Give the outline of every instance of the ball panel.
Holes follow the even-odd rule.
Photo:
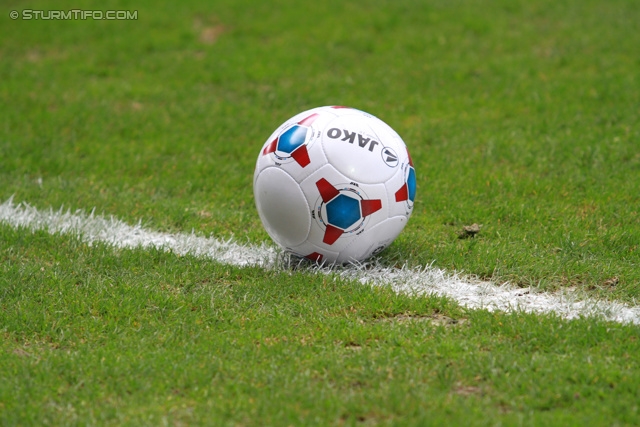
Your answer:
[[[335,114],[327,108],[320,107],[299,114],[288,120],[274,132],[270,136],[264,143],[256,165],[256,173],[269,166],[279,166],[297,180],[301,181],[319,167],[327,163],[326,157],[319,141],[322,134],[322,130],[328,121],[334,118]]]
[[[413,203],[415,199],[416,193],[417,182],[416,179],[415,170],[412,166],[409,170],[407,178],[407,180],[408,200]]]
[[[295,124],[289,128],[278,137],[276,146],[276,150],[282,151],[283,153],[290,154],[307,141],[309,130],[308,126],[298,125],[300,124]]]
[[[338,252],[329,250],[325,248],[322,248],[307,241],[307,242],[292,248],[287,248],[290,252],[299,257],[318,262],[320,264],[327,264],[329,265],[335,263],[338,258],[339,254]]]
[[[385,183],[387,190],[388,201],[390,216],[399,215],[410,217],[413,211],[413,200],[416,191],[415,180],[415,173],[412,166],[408,162],[403,162],[400,169],[396,175],[395,175]]]
[[[359,235],[357,240],[353,240],[345,249],[341,251],[336,261],[340,263],[352,262],[365,259],[380,252],[390,245],[396,238],[406,225],[408,219],[404,216],[396,216],[385,220],[369,228],[363,233]]]
[[[323,195],[327,202],[338,196],[340,192],[334,183],[343,183],[350,181],[329,164],[326,164],[312,174],[300,183],[300,188],[307,198],[307,201],[312,210],[312,220],[308,240],[323,250],[329,250],[337,253],[342,249],[348,236],[339,236],[334,240],[335,235],[325,236],[327,227],[326,226],[327,217],[326,210],[321,208],[324,204]],[[332,243],[324,243],[329,240]]]
[[[260,217],[269,235],[279,244],[284,247],[289,247],[299,245],[307,239],[311,223],[310,209],[306,199],[297,182],[287,173],[276,167],[270,167],[260,172],[257,176],[254,188],[254,196]]]
[[[312,211],[312,222],[308,240],[315,243],[318,247],[334,251],[340,251],[367,228],[387,218],[389,214],[385,184],[364,184],[351,181],[339,172],[331,165],[325,165],[312,174],[300,184],[302,191],[306,196]]]
[[[393,170],[383,163],[381,155],[382,144],[371,126],[370,119],[362,118],[355,120],[349,116],[342,115],[329,122],[325,128],[322,140],[322,145],[328,161],[339,171],[351,180],[367,183],[373,183],[383,181],[393,174]]]
[[[356,110],[352,110],[348,113],[342,114],[326,124],[322,141],[322,145],[328,160],[334,167],[350,179],[365,183],[376,183],[383,182],[394,174],[399,165],[399,155],[405,152],[404,143],[390,127],[380,120],[374,117]]]

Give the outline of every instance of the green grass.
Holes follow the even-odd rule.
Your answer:
[[[417,171],[418,191],[413,218],[383,259],[445,268],[484,278],[552,290],[574,287],[596,297],[633,303],[640,295],[640,50],[640,3],[626,0],[445,1],[297,2],[289,1],[129,2],[60,1],[55,9],[138,10],[136,21],[13,21],[10,10],[53,8],[49,3],[10,0],[0,15],[0,203],[10,197],[43,208],[91,209],[160,231],[190,232],[257,243],[268,241],[253,204],[251,185],[255,160],[264,141],[281,122],[303,109],[332,104],[349,105],[375,114],[395,128],[409,146]],[[563,321],[553,317],[468,311],[439,298],[411,298],[314,275],[234,268],[160,252],[118,250],[100,245],[89,248],[74,239],[0,227],[0,424],[182,424],[533,424],[538,425],[633,424],[638,422],[638,329],[591,320]],[[463,225],[483,224],[477,238],[458,239]],[[433,324],[441,316],[461,320],[448,327]]]
[[[636,72],[640,63],[640,12],[635,2],[459,2],[379,2],[363,10],[359,3],[331,2],[306,5],[304,14],[287,2],[260,5],[238,2],[157,7],[138,5],[138,21],[5,21],[1,30],[0,96],[2,100],[0,198],[15,196],[40,206],[91,208],[132,221],[143,220],[161,230],[190,230],[257,241],[267,240],[254,209],[250,183],[260,145],[277,125],[299,111],[319,105],[344,104],[367,110],[391,124],[404,137],[416,163],[419,193],[413,220],[395,246],[415,264],[430,263],[488,278],[551,289],[567,285],[598,290],[609,277],[620,278],[613,298],[638,298],[640,155],[638,151],[640,88]],[[461,227],[475,222],[484,225],[478,240],[457,240]],[[109,8],[132,9],[114,1]]]
[[[586,320],[569,322],[546,316],[466,311],[440,298],[410,298],[383,288],[371,289],[322,275],[296,275],[253,268],[241,269],[158,251],[117,250],[101,245],[90,247],[72,237],[51,236],[43,232],[30,233],[1,226],[0,237],[11,246],[0,251],[1,268],[0,423],[4,425],[80,424],[157,425],[164,422],[174,425],[210,424],[223,425],[422,425],[429,424],[474,425],[516,424],[599,425],[632,424],[638,420],[640,370],[637,328]]]

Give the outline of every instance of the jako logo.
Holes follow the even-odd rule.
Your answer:
[[[345,129],[341,130],[337,128],[332,128],[328,130],[327,135],[329,138],[336,139],[341,138],[342,141],[347,141],[352,144],[354,144],[357,135],[358,139],[358,143],[359,147],[365,148],[368,144],[368,149],[371,153],[375,146],[379,144],[379,142],[363,136],[363,135],[355,132],[351,132]]]

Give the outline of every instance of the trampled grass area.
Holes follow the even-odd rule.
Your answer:
[[[640,4],[630,1],[447,1],[301,2],[282,1],[148,2],[57,2],[56,9],[137,10],[138,20],[11,21],[9,10],[51,10],[49,3],[10,1],[0,18],[0,202],[10,197],[43,208],[91,209],[161,231],[191,231],[257,243],[268,240],[253,205],[251,183],[257,151],[276,126],[299,111],[321,105],[349,105],[375,114],[395,128],[407,143],[417,170],[418,192],[414,215],[402,235],[383,257],[419,265],[429,264],[489,279],[553,289],[576,287],[600,298],[634,302],[640,292],[640,80]],[[436,422],[594,424],[637,422],[637,328],[587,320],[571,322],[546,317],[468,312],[438,298],[412,299],[298,272],[292,275],[233,268],[167,254],[85,247],[72,239],[1,228],[0,331],[2,337],[0,419],[9,423],[122,422],[154,424],[164,416],[173,423],[218,420],[222,423],[407,423]],[[475,239],[458,239],[461,228],[474,222],[484,225]],[[464,320],[451,327],[433,325],[434,315]]]

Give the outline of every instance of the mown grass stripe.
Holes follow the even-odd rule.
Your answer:
[[[622,323],[640,324],[640,306],[628,306],[621,303],[583,298],[566,290],[553,294],[515,287],[508,284],[499,285],[490,282],[470,280],[431,266],[419,268],[390,268],[373,263],[336,268],[310,268],[309,272],[336,274],[348,279],[376,286],[389,286],[397,292],[419,295],[432,294],[449,297],[467,308],[508,311],[521,311],[535,313],[553,313],[568,319],[593,316]],[[122,248],[158,248],[171,251],[177,254],[205,257],[221,263],[239,266],[255,265],[265,268],[284,268],[287,264],[286,260],[278,250],[264,244],[258,246],[198,236],[194,234],[160,233],[146,229],[140,224],[133,226],[113,217],[106,217],[92,213],[48,210],[42,211],[25,203],[16,204],[10,199],[0,205],[0,221],[15,227],[23,227],[33,230],[46,230],[52,234],[61,233],[76,234],[89,243],[100,241]]]

